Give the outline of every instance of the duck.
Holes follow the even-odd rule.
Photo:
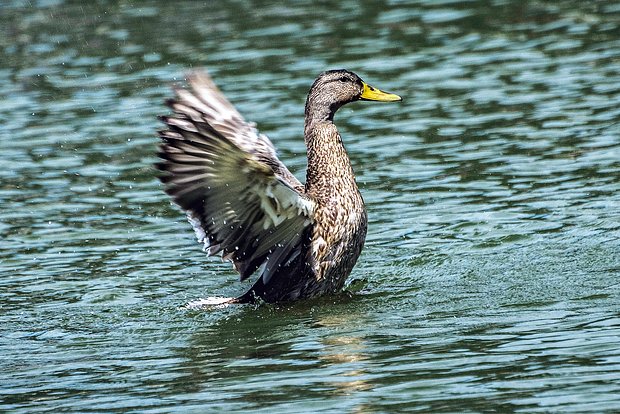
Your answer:
[[[318,76],[309,89],[305,105],[304,139],[307,150],[306,182],[302,184],[280,160],[270,139],[258,131],[255,123],[248,122],[218,88],[206,71],[198,69],[187,76],[187,87],[174,87],[174,97],[166,101],[173,114],[159,117],[166,127],[159,131],[160,142],[157,167],[165,191],[184,212],[207,256],[219,255],[224,260],[231,261],[242,282],[255,274],[256,279],[247,292],[232,298],[214,298],[217,304],[270,303],[285,303],[341,292],[360,255],[366,238],[368,218],[363,199],[355,179],[355,175],[341,136],[334,122],[334,114],[344,105],[358,101],[391,102],[402,101],[400,96],[374,88],[348,69],[327,70]]]

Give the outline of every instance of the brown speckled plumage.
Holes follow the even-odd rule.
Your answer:
[[[305,110],[305,141],[308,153],[308,165],[305,185],[301,184],[278,159],[273,146],[267,137],[258,133],[253,124],[246,122],[204,72],[196,72],[188,78],[191,89],[176,89],[176,99],[168,101],[175,115],[161,118],[169,128],[160,132],[162,143],[159,155],[163,160],[156,166],[165,173],[161,177],[167,193],[185,210],[198,238],[209,255],[221,253],[223,258],[231,260],[243,280],[258,270],[259,276],[249,291],[228,303],[243,303],[261,300],[268,302],[285,302],[340,291],[361,252],[366,235],[367,217],[362,197],[356,184],[353,171],[339,132],[333,122],[334,113],[344,104],[358,100],[396,101],[400,97],[373,89],[352,72],[337,70],[322,73],[313,84],[309,92]]]

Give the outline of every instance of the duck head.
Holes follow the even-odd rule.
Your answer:
[[[371,86],[365,82],[355,73],[342,69],[338,70],[331,70],[321,73],[315,81],[310,89],[306,103],[305,113],[307,118],[328,120],[332,120],[335,113],[340,107],[348,103],[360,100],[387,102],[402,101],[401,97],[391,93],[385,92]]]

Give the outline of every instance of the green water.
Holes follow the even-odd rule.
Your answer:
[[[616,2],[473,1],[353,2],[278,5],[267,2],[61,1],[2,1],[0,12],[0,411],[20,413],[51,412],[261,412],[270,413],[313,412],[385,413],[392,412],[620,412],[620,8]],[[302,135],[305,94],[317,74],[328,68],[349,68],[373,85],[404,96],[402,105],[351,104],[339,111],[337,119],[370,214],[367,245],[350,279],[349,294],[284,306],[241,306],[209,311],[183,310],[184,303],[206,296],[232,296],[245,291],[228,264],[204,257],[183,214],[171,204],[155,176],[157,115],[168,113],[163,102],[191,67],[205,67],[243,114],[271,138],[285,163],[303,182],[305,157]]]

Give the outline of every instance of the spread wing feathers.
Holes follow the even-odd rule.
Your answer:
[[[245,152],[256,156],[261,161],[267,165],[284,181],[302,194],[305,188],[278,158],[274,147],[268,137],[258,132],[254,123],[245,121],[242,116],[218,88],[206,72],[202,71],[193,71],[187,78],[191,90],[176,88],[177,99],[168,101],[168,105],[176,112],[176,118],[180,121],[186,121],[190,123],[199,122],[206,122],[213,130]]]
[[[180,89],[176,91],[177,98],[168,103],[175,113],[172,117],[161,117],[169,129],[160,132],[162,142],[159,155],[163,160],[156,167],[165,172],[160,178],[165,185],[166,191],[178,205],[185,209],[199,241],[203,243],[208,255],[222,254],[222,258],[231,260],[243,281],[259,268],[263,283],[267,284],[278,268],[292,262],[300,253],[304,231],[312,222],[314,202],[303,195],[303,187],[278,159],[273,146],[266,136],[258,134],[254,126],[246,122],[215,86],[205,73],[196,73],[189,78],[192,91]]]

